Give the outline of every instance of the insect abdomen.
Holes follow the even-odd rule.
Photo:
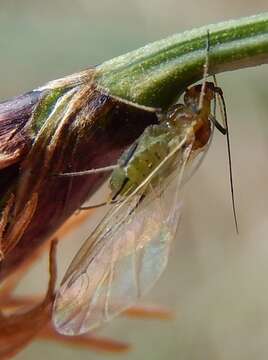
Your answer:
[[[134,152],[131,148],[124,153],[119,161],[122,165],[112,173],[110,184],[113,197],[120,195],[127,195],[138,187],[148,176],[152,171],[169,153],[169,142],[172,136],[170,129],[164,126],[155,125],[147,128],[139,140],[139,141]],[[127,156],[131,150],[133,153],[131,157]],[[124,159],[129,158],[127,163],[123,164]]]

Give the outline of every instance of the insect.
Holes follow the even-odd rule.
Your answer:
[[[114,168],[107,167],[107,171],[113,169],[110,181],[112,207],[86,241],[72,262],[65,275],[55,300],[53,320],[56,328],[60,333],[71,335],[84,333],[104,323],[137,302],[137,300],[151,289],[166,267],[171,243],[175,235],[181,211],[181,185],[187,180],[206,152],[211,141],[214,125],[226,136],[229,144],[229,140],[225,105],[222,90],[213,83],[207,81],[208,54],[204,69],[203,83],[187,89],[184,96],[184,104],[177,104],[160,116],[159,124],[149,126],[135,143],[123,154]],[[225,126],[221,125],[212,114],[211,105],[216,97],[217,93],[222,101],[225,122]],[[209,40],[208,38],[207,55],[209,51]],[[89,170],[87,174],[99,170]]]

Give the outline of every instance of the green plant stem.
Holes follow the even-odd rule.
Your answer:
[[[98,66],[96,79],[99,85],[111,94],[142,105],[158,107],[167,107],[184,91],[186,87],[202,78],[206,53],[207,31],[209,30],[210,36],[209,73],[212,74],[268,63],[268,12],[258,15],[206,26],[169,37],[163,40],[152,43],[144,47],[108,61]]]

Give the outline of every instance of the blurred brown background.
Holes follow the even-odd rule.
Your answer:
[[[240,234],[236,236],[232,216],[225,139],[216,133],[210,150],[200,169],[189,182],[185,191],[184,211],[177,240],[173,245],[169,266],[156,288],[148,297],[148,301],[168,305],[176,314],[175,320],[170,322],[150,321],[137,321],[120,318],[98,333],[133,343],[133,350],[126,354],[113,356],[119,359],[130,359],[233,360],[268,359],[268,121],[268,65],[221,75],[218,80],[225,93],[231,131],[233,165]],[[4,99],[41,85],[49,80],[69,74],[141,46],[147,43],[190,28],[231,18],[249,15],[268,10],[267,0],[223,0],[205,1],[189,0],[184,2],[175,0],[97,0],[57,0],[51,1],[29,0],[0,0],[0,80],[0,97]],[[109,359],[110,355],[72,349],[51,343],[35,342],[16,357],[21,360],[42,359]],[[77,232],[69,237],[59,248],[60,275],[97,219],[93,218]],[[47,259],[43,259],[32,274],[28,276],[21,289],[28,293],[45,291]]]

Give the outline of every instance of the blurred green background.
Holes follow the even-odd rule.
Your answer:
[[[132,320],[119,318],[98,333],[132,343],[132,352],[112,356],[123,360],[130,359],[233,360],[268,359],[268,142],[268,65],[256,68],[227,73],[218,77],[219,84],[223,88],[227,102],[231,134],[234,178],[240,233],[236,236],[232,216],[225,139],[216,133],[210,150],[200,169],[189,182],[185,190],[184,211],[177,240],[173,245],[169,266],[159,283],[145,300],[168,306],[175,312],[175,319],[169,322]],[[3,100],[43,84],[48,81],[80,70],[174,33],[202,25],[256,13],[268,10],[267,0],[216,0],[212,1],[142,0],[97,0],[57,0],[51,1],[29,0],[0,0],[0,77],[1,81],[0,96]],[[16,358],[22,360],[39,359],[109,359],[112,355],[75,349],[48,342],[34,342]],[[93,217],[75,233],[70,235],[59,248],[60,275],[97,219]],[[38,293],[46,288],[46,275],[47,259],[43,259],[20,287],[27,293]]]

